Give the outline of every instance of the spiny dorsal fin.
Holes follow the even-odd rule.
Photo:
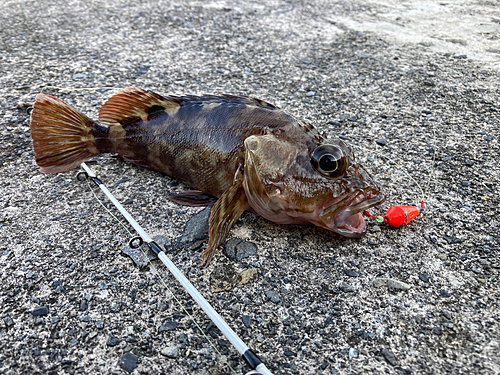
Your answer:
[[[262,108],[273,109],[280,109],[280,108],[274,105],[260,99],[246,96],[241,96],[226,94],[221,94],[220,97],[237,100],[249,105],[252,105],[257,106]]]
[[[325,140],[325,139],[324,135],[320,134],[317,130],[313,125],[304,121],[300,120],[299,122],[298,120],[298,125],[302,128],[308,133],[310,133],[317,142],[321,142]]]
[[[118,93],[107,100],[105,104],[99,109],[99,119],[103,125],[110,126],[118,124],[122,124],[139,119],[147,121],[150,114],[163,109],[171,110],[175,111],[180,106],[175,98],[167,98],[153,92],[144,90],[136,87],[129,87],[122,90]]]

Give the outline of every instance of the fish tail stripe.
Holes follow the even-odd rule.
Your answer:
[[[96,146],[93,133],[95,123],[86,116],[71,106],[58,99],[48,95],[37,94],[31,115],[30,125],[36,162],[42,173],[57,173],[67,171],[99,154],[100,150]]]
[[[144,90],[136,87],[129,87],[124,89],[106,101],[99,111],[99,119],[103,125],[111,126],[122,125],[131,121],[139,119],[147,121],[150,114],[159,110],[174,109],[180,106],[176,99],[172,97],[167,98],[153,92]]]

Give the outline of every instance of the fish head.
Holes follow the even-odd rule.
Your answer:
[[[271,221],[286,224],[313,224],[335,232],[346,237],[354,238],[363,236],[366,232],[367,227],[362,215],[362,211],[383,203],[386,199],[369,174],[360,164],[356,163],[352,149],[340,140],[323,140],[319,142],[305,141],[299,142],[295,139],[289,139],[271,134],[248,137],[245,141],[246,154],[243,186],[250,205],[255,212]]]

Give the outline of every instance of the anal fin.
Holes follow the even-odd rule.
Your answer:
[[[168,196],[168,199],[178,204],[196,207],[207,206],[216,203],[217,198],[211,195],[202,192],[198,190],[193,190],[185,192]]]

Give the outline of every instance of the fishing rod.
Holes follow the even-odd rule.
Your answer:
[[[84,162],[81,165],[84,171],[80,172],[76,177],[81,181],[90,178],[102,191],[118,210],[126,220],[135,230],[139,236],[131,239],[130,243],[131,247],[137,248],[144,243],[150,248],[191,296],[205,312],[223,334],[232,344],[252,370],[245,375],[273,375],[270,371],[251,349],[247,346],[207,301],[167,256],[160,246],[154,241],[125,209],[89,167]]]

